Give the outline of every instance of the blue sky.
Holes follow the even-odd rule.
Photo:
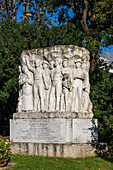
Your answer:
[[[112,52],[113,54],[113,45],[112,45],[107,48],[103,48],[102,52],[105,53],[103,52],[107,52],[111,54]]]

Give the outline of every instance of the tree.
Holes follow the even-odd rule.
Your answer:
[[[94,118],[98,119],[98,122],[99,142],[107,142],[108,145],[110,150],[111,154],[113,154],[113,74],[109,72],[110,67],[105,63],[101,60],[98,60],[94,71],[92,72],[91,73],[90,77],[91,87],[91,91],[90,95],[93,105]]]
[[[49,16],[47,16],[47,10],[44,5],[44,3],[42,7],[42,3],[41,0],[37,1],[38,0],[1,0],[0,3],[0,17],[1,21],[3,19],[11,18],[9,19],[16,19],[18,23],[19,22],[23,22],[22,21],[26,22],[29,21],[30,23],[33,22],[37,23],[38,27],[39,26],[45,22],[47,24],[51,24],[50,19],[49,21]]]
[[[21,1],[17,0],[1,0],[0,5],[0,19],[4,19],[8,18],[12,19],[16,19],[17,12],[22,2],[22,0]]]
[[[44,2],[47,6],[49,14],[50,13],[57,13],[58,17],[59,24],[66,22],[75,24],[77,28],[79,28],[82,33],[84,37],[85,38],[80,40],[83,41],[84,39],[84,46],[90,51],[91,57],[91,70],[94,70],[95,65],[97,58],[98,57],[96,57],[100,49],[100,46],[107,46],[112,44],[113,42],[113,1],[109,0],[103,0],[105,1],[97,0],[50,0],[43,0],[43,1],[42,5]],[[72,9],[74,15],[71,17],[69,17],[69,9]]]

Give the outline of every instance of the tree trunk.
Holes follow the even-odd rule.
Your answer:
[[[96,56],[98,56],[94,53],[90,55],[90,68],[91,72],[95,70],[96,65],[97,61]]]
[[[27,12],[27,0],[25,0],[24,3],[25,3],[24,8],[24,22],[26,22],[27,18],[26,14]]]

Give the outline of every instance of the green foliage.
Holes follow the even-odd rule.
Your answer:
[[[91,59],[94,60],[100,49],[100,45],[104,47],[112,44],[113,42],[113,10],[112,1],[110,0],[105,0],[103,1],[99,0],[95,1],[87,0],[40,0],[32,0],[28,1],[18,0],[14,1],[8,0],[10,1],[1,0],[0,5],[0,19],[5,19],[9,18],[12,19],[16,19],[22,22],[22,21],[27,22],[31,22],[35,23],[39,26],[44,24],[49,25],[54,28],[55,22],[58,24],[62,24],[66,23],[68,26],[68,22],[69,22],[75,25],[76,29],[79,29],[79,33],[80,31],[82,35],[80,38],[79,36],[81,43],[83,40],[83,35],[84,37],[85,42],[84,44],[87,49],[90,50],[91,54]],[[72,16],[69,15],[69,11],[71,11]],[[20,7],[20,5],[22,9],[20,12]],[[20,17],[18,14],[20,13]]]
[[[109,67],[104,63],[102,61],[98,61],[98,62],[95,69],[91,74],[90,79],[91,77],[91,99],[93,103],[93,107],[94,117],[98,119],[99,123],[99,130],[98,128],[99,134],[99,141],[102,142],[106,142],[108,143],[111,150],[113,153],[113,74],[111,73],[109,73]]]
[[[0,141],[0,164],[4,163],[4,162],[6,159],[9,160],[11,154],[10,149],[10,145],[9,138],[2,138],[1,136]]]

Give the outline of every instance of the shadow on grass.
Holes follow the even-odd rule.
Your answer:
[[[113,163],[113,158],[103,157],[101,158],[109,162]]]

